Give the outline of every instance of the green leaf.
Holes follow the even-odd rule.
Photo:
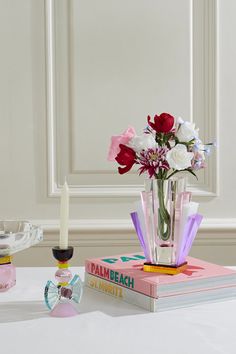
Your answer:
[[[190,173],[198,180],[198,178],[196,174],[190,169],[188,169],[184,170]]]
[[[176,170],[170,174],[166,179],[168,179],[174,175],[179,172],[182,172],[178,170]]]
[[[184,171],[191,173],[198,181],[198,177],[197,176],[191,169],[187,168],[188,169],[180,170],[176,170],[169,175],[166,179],[168,179],[177,173],[182,172],[186,172]]]

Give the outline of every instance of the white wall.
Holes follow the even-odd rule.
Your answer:
[[[143,181],[134,174],[119,176],[114,173],[116,165],[108,164],[106,156],[110,135],[121,132],[130,123],[140,132],[145,122],[146,115],[167,111],[197,122],[205,139],[217,138],[218,144],[217,152],[210,160],[209,168],[201,175],[197,184],[193,180],[190,187],[201,204],[201,211],[205,218],[191,254],[225,264],[236,264],[236,246],[235,239],[236,223],[234,201],[236,197],[235,176],[235,160],[230,143],[234,141],[234,117],[236,108],[234,96],[236,81],[236,47],[232,39],[236,29],[234,18],[236,4],[233,0],[219,1],[210,0],[173,0],[103,1],[87,0],[54,1],[6,0],[0,2],[0,24],[1,60],[0,72],[1,166],[0,173],[1,217],[29,219],[43,225],[45,237],[43,244],[16,255],[16,263],[23,265],[37,264],[46,265],[51,263],[50,246],[57,244],[60,185],[67,174],[71,189],[71,241],[77,248],[74,263],[83,262],[85,257],[137,250],[139,246],[129,220],[129,213],[141,187]]]

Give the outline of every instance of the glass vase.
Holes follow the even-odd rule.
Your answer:
[[[179,245],[181,239],[180,234],[180,222],[183,202],[190,199],[190,193],[186,192],[186,179],[182,177],[180,178],[171,178],[166,180],[158,179],[151,179],[145,180],[145,191],[141,193],[141,197],[145,223],[146,242],[148,246],[149,257],[148,262],[154,264],[174,266],[177,264],[177,256]]]

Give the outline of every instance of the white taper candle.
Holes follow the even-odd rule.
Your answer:
[[[62,189],[61,196],[60,215],[60,234],[59,247],[62,249],[67,249],[68,247],[68,231],[69,211],[69,190],[67,182],[65,180],[65,182]]]

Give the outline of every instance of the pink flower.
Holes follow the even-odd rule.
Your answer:
[[[111,161],[115,161],[116,156],[117,156],[120,151],[120,144],[127,145],[132,138],[136,135],[136,133],[133,127],[128,127],[128,128],[125,132],[120,135],[114,136],[111,137],[111,142],[108,154],[108,160]]]
[[[144,173],[146,170],[148,173],[150,178],[151,178],[156,174],[158,173],[160,168],[167,170],[169,169],[169,165],[167,161],[166,160],[166,155],[168,151],[168,147],[158,147],[153,149],[149,149],[146,151],[141,151],[138,163],[142,165],[139,169],[140,174]]]

